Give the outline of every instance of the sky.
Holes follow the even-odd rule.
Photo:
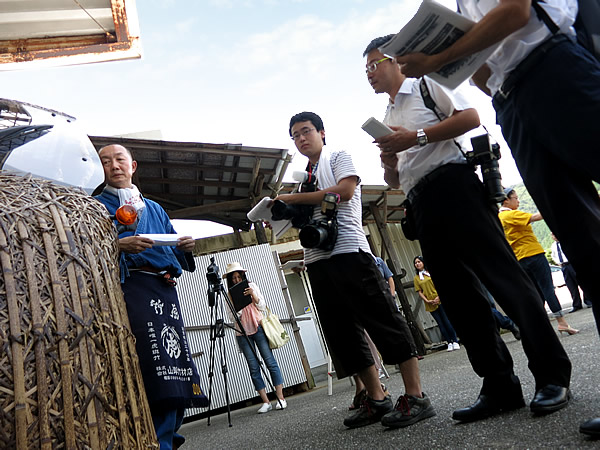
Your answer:
[[[366,78],[363,50],[374,37],[398,32],[415,13],[420,3],[415,0],[389,1],[343,0],[137,0],[137,7],[143,52],[143,59],[63,67],[0,72],[1,97],[28,102],[61,111],[76,117],[81,128],[89,134],[106,136],[160,129],[165,140],[242,144],[248,146],[284,148],[296,154],[284,181],[291,181],[292,171],[304,169],[307,160],[297,153],[288,133],[289,118],[300,111],[314,111],[324,119],[328,149],[345,149],[350,152],[364,184],[384,184],[377,148],[360,126],[370,117],[383,118],[388,98],[384,95],[375,95]],[[474,102],[486,127],[501,144],[502,156],[500,164],[504,185],[513,185],[522,181],[494,119],[495,115],[488,98],[472,87]],[[456,10],[454,0],[442,0],[442,4]]]

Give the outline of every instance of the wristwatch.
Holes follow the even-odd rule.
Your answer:
[[[417,132],[417,144],[421,147],[422,147],[428,144],[428,138],[423,129],[418,129]]]

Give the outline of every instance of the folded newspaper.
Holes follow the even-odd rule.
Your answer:
[[[450,46],[466,33],[475,23],[469,19],[433,0],[424,0],[415,15],[388,43],[379,48],[381,53],[391,56],[398,56],[418,52],[430,55],[439,53]],[[470,78],[495,50],[499,43],[482,51],[446,65],[437,72],[428,74],[430,78],[451,89],[455,89],[464,81]]]
[[[273,232],[278,240],[292,225],[291,220],[282,220],[276,221],[272,220],[271,209],[271,205],[272,199],[268,197],[264,197],[247,215],[248,219],[252,222],[263,221],[268,221],[270,224]]]

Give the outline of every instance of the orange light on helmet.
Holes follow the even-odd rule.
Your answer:
[[[137,219],[137,211],[133,206],[129,205],[123,205],[116,210],[115,216],[118,222],[124,225],[130,225],[134,224]]]

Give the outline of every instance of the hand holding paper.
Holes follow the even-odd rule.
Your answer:
[[[439,83],[451,89],[455,89],[461,83],[472,76],[495,50],[498,44],[492,46],[482,51],[450,63],[440,68],[434,56],[452,45],[474,26],[475,22],[432,0],[424,0],[415,15],[389,42],[378,49],[385,55],[403,57],[396,60],[401,63],[403,72],[406,76],[417,77],[426,74]]]

